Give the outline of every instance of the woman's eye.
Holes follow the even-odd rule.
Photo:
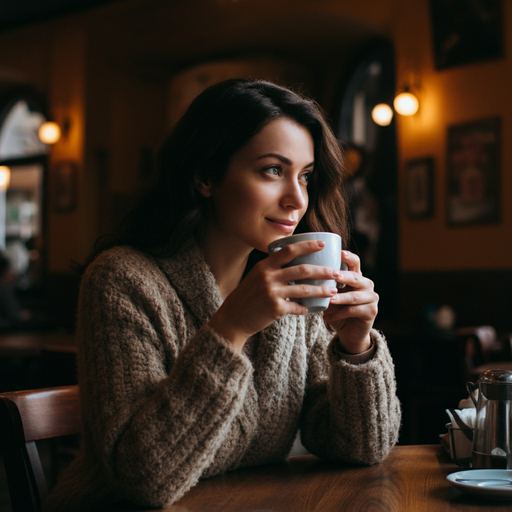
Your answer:
[[[311,172],[307,173],[306,173],[301,176],[301,179],[306,182],[309,182],[312,174]]]
[[[265,172],[271,175],[278,176],[279,176],[282,170],[282,167],[278,165],[274,165],[276,166],[267,167],[265,170]]]

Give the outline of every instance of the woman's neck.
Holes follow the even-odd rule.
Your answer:
[[[207,235],[203,241],[204,259],[209,266],[215,278],[223,300],[239,285],[246,267],[251,249],[236,247],[228,243],[222,242],[215,238]]]

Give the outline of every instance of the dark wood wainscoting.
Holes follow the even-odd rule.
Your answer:
[[[426,320],[425,315],[429,303],[438,307],[444,305],[450,305],[456,313],[456,327],[462,327],[480,325],[493,325],[498,332],[512,332],[512,270],[477,270],[473,271],[413,272],[401,272],[399,279],[399,323],[417,328],[425,325]]]

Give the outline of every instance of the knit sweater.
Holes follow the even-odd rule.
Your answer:
[[[393,363],[383,336],[374,330],[371,335],[377,349],[372,360],[357,366],[342,360],[336,340],[326,328],[320,314],[286,315],[261,331],[252,359],[232,348],[231,344],[206,324],[222,303],[221,293],[198,245],[192,241],[174,257],[158,259],[127,247],[116,247],[101,254],[86,270],[80,290],[77,331],[79,346],[78,363],[83,429],[80,453],[45,502],[44,512],[92,511],[118,502],[145,507],[166,507],[179,499],[201,479],[242,467],[270,463],[287,457],[299,428],[303,445],[318,457],[372,465],[383,460],[397,440],[401,414],[396,392]]]

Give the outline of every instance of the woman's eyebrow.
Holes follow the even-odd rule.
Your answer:
[[[291,160],[284,156],[277,153],[269,153],[262,155],[257,158],[258,160],[261,159],[269,157],[274,157],[280,160],[287,165],[290,166],[293,164]],[[308,168],[314,166],[314,162],[311,162],[311,163],[305,166],[304,168]]]

